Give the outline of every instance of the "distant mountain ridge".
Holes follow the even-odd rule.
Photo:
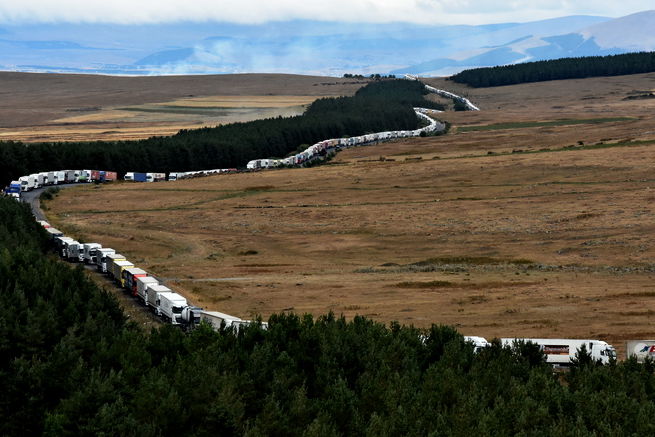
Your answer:
[[[502,23],[478,26],[457,25],[447,26],[431,26],[397,23],[384,25],[329,23],[313,21],[297,21],[254,26],[213,23],[187,23],[163,25],[135,26],[73,24],[69,25],[7,26],[0,28],[0,70],[10,71],[63,72],[136,75],[251,73],[263,72],[341,76],[346,73],[357,74],[414,74],[424,76],[442,76],[454,74],[464,69],[567,57],[596,56],[655,50],[655,11],[646,11],[614,19],[590,16],[571,16],[525,23]]]

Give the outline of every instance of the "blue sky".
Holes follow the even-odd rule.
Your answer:
[[[140,24],[171,23],[180,21],[195,22],[213,21],[243,24],[263,24],[267,22],[303,19],[337,22],[377,23],[404,22],[427,24],[467,24],[472,25],[511,22],[526,22],[571,15],[592,15],[615,18],[654,8],[653,0],[632,0],[625,2],[611,0],[389,0],[155,0],[0,0],[0,24],[12,25],[42,23],[97,23]]]

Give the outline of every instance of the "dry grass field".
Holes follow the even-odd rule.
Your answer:
[[[425,328],[433,323],[455,325],[463,334],[490,338],[507,336],[597,338],[611,342],[624,354],[624,340],[655,338],[655,245],[651,244],[655,235],[655,120],[655,99],[626,99],[655,89],[655,74],[565,81],[473,90],[441,79],[426,80],[429,84],[465,94],[483,111],[439,114],[454,126],[447,136],[402,140],[342,151],[331,165],[309,169],[287,169],[154,184],[117,183],[96,188],[91,186],[68,189],[47,206],[49,217],[63,232],[117,249],[136,264],[165,279],[168,285],[202,307],[243,317],[292,310],[298,313],[362,315],[384,322],[395,320]],[[133,104],[153,105],[162,103],[142,101]],[[579,143],[597,148],[578,149]]]
[[[270,74],[257,74],[206,76],[132,77],[113,77],[86,75],[33,74],[0,72],[0,85],[2,92],[0,103],[0,140],[19,140],[24,142],[118,140],[141,139],[156,135],[172,135],[180,130],[236,122],[243,122],[263,118],[302,114],[305,106],[317,98],[353,94],[365,82],[355,79],[350,79]]]

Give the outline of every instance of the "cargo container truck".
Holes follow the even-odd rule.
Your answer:
[[[115,250],[110,248],[100,248],[96,250],[96,266],[98,271],[102,273],[107,273],[107,256],[115,254]]]
[[[41,172],[37,174],[37,184],[41,187],[48,185],[49,185],[48,177],[48,173],[46,172]]]
[[[83,245],[75,240],[65,242],[66,249],[64,258],[65,258],[70,262],[79,262],[83,261],[84,257],[84,252]]]
[[[89,178],[90,182],[100,182],[101,180],[101,172],[97,170],[90,170],[90,173]]]
[[[58,254],[63,258],[67,258],[67,246],[68,242],[70,242],[74,241],[71,237],[66,237],[62,235],[62,236],[56,238],[55,241],[56,246]]]
[[[174,325],[179,325],[184,324],[182,317],[182,311],[187,305],[187,300],[182,296],[174,292],[158,292],[158,300],[157,315]]]
[[[123,271],[126,269],[135,267],[132,262],[126,260],[118,261],[114,260],[112,264],[112,274],[114,281],[118,283],[121,288],[125,288],[125,282],[123,276]]]
[[[63,236],[63,233],[60,231],[52,227],[50,227],[46,229],[50,237],[51,241],[55,242],[55,239]]]
[[[71,183],[75,182],[75,171],[73,170],[65,170],[65,182],[67,183]]]
[[[38,220],[40,221],[36,221],[43,227],[46,228],[46,229],[51,227],[49,223],[47,221],[43,220]]]
[[[21,191],[25,192],[30,191],[35,188],[36,183],[36,179],[32,176],[28,176],[23,176],[19,178],[19,180],[21,184]]]
[[[109,182],[113,181],[117,179],[117,173],[115,172],[103,171],[99,171],[99,182]]]
[[[146,182],[150,182],[165,181],[165,173],[146,173]]]
[[[20,195],[22,190],[21,183],[20,179],[19,181],[11,181],[10,185],[7,188],[4,195],[18,199],[20,199]]]
[[[84,258],[83,260],[85,264],[91,264],[95,265],[97,261],[97,250],[102,248],[101,244],[97,243],[83,243],[84,253]]]
[[[476,336],[464,336],[465,343],[466,342],[468,342],[473,343],[474,347],[474,352],[477,353],[481,352],[484,348],[488,347],[491,345],[485,338]]]
[[[215,330],[219,330],[224,322],[226,328],[230,328],[237,322],[241,321],[240,317],[233,316],[219,312],[215,311],[200,311],[200,321],[206,321],[212,325]]]
[[[147,291],[148,285],[159,285],[159,281],[155,278],[151,276],[146,276],[142,277],[136,277],[137,296],[147,305]]]
[[[651,360],[655,360],[655,340],[634,340],[632,341],[626,341],[626,347],[627,351],[626,356],[629,360],[634,355],[639,363],[643,363],[648,357]]]
[[[126,257],[121,254],[115,253],[111,254],[107,254],[105,258],[105,262],[106,266],[105,265],[107,275],[111,278],[113,278],[113,264],[116,262],[121,261],[125,261]]]
[[[137,286],[136,279],[140,277],[145,277],[149,274],[144,270],[140,268],[132,267],[134,268],[128,268],[123,271],[124,288],[131,294],[136,297],[137,295]]]
[[[179,180],[185,177],[186,173],[184,172],[171,172],[173,173],[169,173],[168,181],[174,181]]]
[[[538,344],[546,357],[548,363],[554,366],[571,366],[576,354],[584,344],[588,353],[589,353],[593,360],[598,360],[603,364],[608,364],[612,359],[616,359],[616,352],[614,347],[603,341],[599,340],[557,339],[508,338],[501,338],[502,344],[512,347],[517,340]]]
[[[41,175],[39,173],[35,173],[29,175],[30,178],[34,178],[34,184],[33,189],[36,189],[41,188],[42,184],[41,181],[44,181],[44,178],[39,176]]]
[[[148,307],[150,307],[153,311],[157,312],[159,298],[159,294],[165,292],[172,292],[172,290],[167,287],[163,285],[157,284],[147,284],[147,300],[146,302]]]

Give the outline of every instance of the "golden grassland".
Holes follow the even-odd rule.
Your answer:
[[[384,322],[395,320],[425,328],[434,322],[454,325],[464,334],[488,337],[564,337],[605,339],[623,351],[623,340],[655,338],[654,264],[655,135],[654,100],[625,98],[639,91],[655,88],[655,75],[645,75],[555,82],[475,90],[440,79],[429,80],[431,85],[465,93],[482,111],[438,114],[453,124],[451,133],[442,137],[407,139],[341,151],[331,165],[308,169],[288,169],[152,184],[118,183],[99,187],[87,186],[65,190],[48,207],[49,219],[67,234],[113,247],[200,306],[243,317],[292,310],[299,313],[361,315]],[[478,130],[458,129],[472,126],[487,126]]]

